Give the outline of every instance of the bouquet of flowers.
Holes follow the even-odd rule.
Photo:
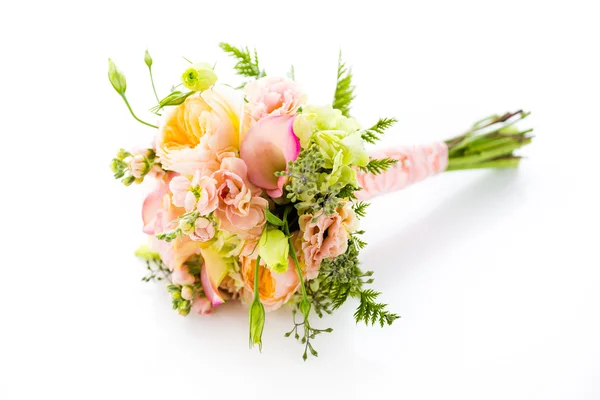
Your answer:
[[[181,82],[162,100],[154,91],[157,103],[150,111],[158,117],[157,125],[138,119],[126,98],[126,79],[109,58],[109,80],[135,119],[154,129],[155,137],[148,148],[119,151],[111,165],[114,176],[127,186],[152,178],[157,184],[142,205],[143,230],[150,242],[135,253],[147,263],[148,274],[142,280],[166,281],[174,309],[183,316],[193,313],[208,314],[227,301],[240,301],[249,306],[249,344],[262,346],[261,338],[267,312],[291,304],[294,327],[286,336],[294,335],[304,346],[303,358],[317,354],[312,341],[316,336],[333,329],[317,329],[312,317],[335,311],[350,298],[358,299],[354,320],[368,324],[390,325],[400,317],[377,299],[380,293],[368,287],[373,281],[373,272],[359,268],[359,252],[366,244],[361,238],[359,220],[365,217],[369,198],[396,190],[440,172],[463,169],[516,167],[521,159],[513,152],[531,141],[530,130],[519,130],[514,124],[529,115],[521,111],[492,116],[476,123],[464,134],[442,142],[367,152],[365,145],[375,143],[397,120],[384,117],[365,129],[350,114],[350,105],[355,96],[351,71],[340,57],[333,103],[312,106],[291,72],[287,78],[269,75],[260,67],[257,52],[223,43],[219,46],[236,60],[235,71],[247,80],[238,88],[219,83],[213,67],[205,63],[191,63],[181,77]],[[152,59],[146,50],[145,59],[153,88]]]

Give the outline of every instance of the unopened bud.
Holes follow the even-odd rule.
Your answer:
[[[194,295],[194,291],[192,287],[187,285],[183,287],[181,291],[181,296],[183,299],[191,301],[193,299]]]
[[[121,95],[125,94],[126,88],[126,81],[125,77],[117,68],[114,62],[109,58],[108,61],[109,66],[108,73],[108,77],[110,82],[115,90]]]

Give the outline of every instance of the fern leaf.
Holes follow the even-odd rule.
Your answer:
[[[367,165],[359,168],[364,172],[371,173],[369,174],[377,175],[387,170],[399,162],[400,161],[396,159],[386,158],[381,159],[371,159]]]
[[[377,141],[379,141],[386,130],[392,127],[398,121],[394,118],[380,118],[375,125],[368,129],[364,131],[361,135],[362,139],[367,142],[373,144]]]
[[[220,43],[219,47],[237,61],[237,62],[234,68],[237,73],[242,76],[258,79],[266,75],[265,71],[260,69],[258,57],[256,50],[250,51],[248,47],[244,47],[238,48],[227,43]]]
[[[355,99],[355,87],[352,83],[352,72],[342,60],[342,54],[340,50],[338,61],[337,82],[333,102],[333,108],[340,110],[344,116],[349,116],[352,101]]]

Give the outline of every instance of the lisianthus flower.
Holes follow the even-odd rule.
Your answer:
[[[259,242],[259,254],[269,269],[274,272],[279,273],[285,272],[288,267],[289,248],[288,239],[282,231],[276,228],[270,227],[264,229]]]
[[[349,234],[358,228],[358,221],[354,212],[347,203],[344,207],[338,207],[336,213],[329,215],[322,214],[313,221],[314,216],[310,214],[305,214],[299,217],[299,223],[303,239],[302,244],[303,258],[306,265],[306,271],[305,278],[310,280],[318,276],[319,268],[322,260],[334,258],[344,253],[348,247]]]
[[[281,77],[267,76],[251,82],[245,85],[244,90],[248,102],[246,107],[251,117],[256,121],[268,116],[294,115],[300,106],[304,105],[307,98],[306,94],[302,91],[298,84],[292,80]]]
[[[248,169],[248,178],[254,185],[266,189],[268,194],[273,198],[282,197],[282,189],[285,182],[285,177],[277,177],[274,173],[286,170],[289,161],[296,161],[301,149],[300,142],[293,130],[294,116],[272,116],[261,119],[248,130],[240,149],[240,157],[246,162]]]
[[[199,94],[191,95],[179,106],[167,108],[161,120],[156,141],[156,153],[164,169],[177,172],[184,175],[192,176],[197,169],[205,169],[207,165],[215,162],[215,155],[221,151],[230,148],[239,149],[242,133],[247,129],[248,124],[244,122],[243,111],[244,103],[242,93],[225,85],[217,85]]]
[[[300,287],[300,282],[293,260],[289,256],[287,270],[282,273],[277,273],[270,270],[261,262],[259,269],[259,298],[267,311],[272,311],[280,307],[287,302]],[[247,257],[241,256],[241,272],[244,283],[244,287],[242,297],[246,303],[251,303],[254,291],[254,280],[256,260],[256,255]]]

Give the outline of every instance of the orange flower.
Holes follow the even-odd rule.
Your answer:
[[[288,269],[282,273],[276,273],[271,271],[261,262],[259,269],[259,297],[264,306],[267,311],[272,311],[280,307],[287,302],[300,287],[300,281],[292,258],[290,256],[289,260]],[[249,257],[242,257],[241,273],[244,284],[243,297],[246,303],[251,303],[254,292],[254,279],[256,259]]]

